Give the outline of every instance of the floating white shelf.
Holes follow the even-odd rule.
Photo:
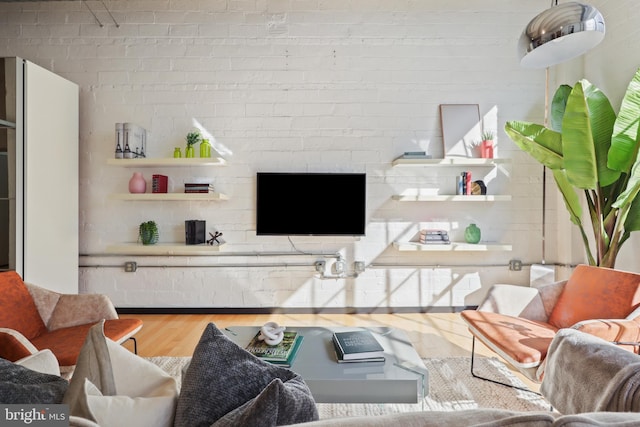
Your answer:
[[[175,167],[198,166],[221,166],[226,165],[226,160],[220,157],[202,158],[171,158],[149,158],[127,159],[107,159],[107,164],[112,166],[129,167]]]
[[[215,201],[228,200],[229,198],[226,194],[213,192],[214,193],[121,193],[111,194],[110,198],[119,200],[130,201]]]
[[[505,201],[511,201],[512,199],[511,195],[393,195],[392,200],[407,202],[422,201],[445,202],[482,202]]]
[[[414,166],[418,167],[425,166],[496,166],[494,165],[509,163],[511,159],[501,158],[486,159],[482,158],[455,158],[433,159],[411,159],[399,158],[392,161],[392,166]]]
[[[477,244],[461,243],[452,242],[451,244],[423,244],[416,242],[394,242],[393,246],[400,251],[414,251],[437,252],[444,252],[453,251],[457,252],[484,251],[512,251],[512,245],[496,244],[487,244],[481,243]]]
[[[130,255],[189,255],[193,256],[214,255],[220,251],[223,245],[211,245],[205,244],[193,245],[189,245],[178,243],[159,243],[152,245],[143,245],[139,243],[126,243],[116,245],[108,246],[106,252],[111,254]]]

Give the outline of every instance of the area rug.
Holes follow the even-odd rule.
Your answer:
[[[429,384],[428,395],[417,404],[318,404],[320,418],[329,418],[353,416],[380,415],[392,413],[414,411],[454,411],[478,408],[494,408],[518,411],[550,411],[550,405],[544,398],[537,394],[500,385],[472,377],[470,373],[470,357],[454,357],[450,358],[433,359],[425,358],[423,361],[429,373]],[[480,357],[475,359],[474,369],[477,374],[519,387],[526,388],[525,384],[498,359]],[[175,377],[180,386],[181,371],[189,363],[190,357],[152,357],[147,359]]]

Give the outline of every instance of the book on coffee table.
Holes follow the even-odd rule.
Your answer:
[[[367,330],[355,330],[357,331],[334,332],[332,338],[336,352],[338,362],[355,361],[384,361],[384,350],[371,332]]]
[[[285,331],[283,339],[278,345],[269,345],[263,340],[259,340],[260,332],[256,334],[245,348],[248,352],[265,361],[285,367],[290,367],[296,356],[302,342],[303,336],[294,331]]]

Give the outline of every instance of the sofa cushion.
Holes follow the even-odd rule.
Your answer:
[[[288,369],[270,364],[255,357],[228,339],[214,324],[210,323],[205,329],[195,350],[190,364],[184,376],[176,410],[175,427],[209,426],[219,421],[221,425],[229,425],[234,420],[243,420],[241,425],[254,426],[272,426],[306,422],[318,419],[318,414],[315,402],[307,386],[299,375]],[[259,408],[268,408],[271,414],[267,416],[259,412]]]
[[[29,340],[46,332],[47,329],[39,313],[31,295],[19,275],[14,271],[8,271],[4,272],[0,272],[0,327],[8,328],[17,330]]]
[[[48,348],[52,350],[58,359],[60,366],[70,366],[75,365],[79,354],[90,328],[96,324],[94,323],[59,329],[49,332],[31,340],[34,346],[39,349],[43,349]],[[106,320],[104,324],[104,334],[110,339],[117,342],[138,326],[140,319],[115,319],[113,320]]]
[[[64,395],[68,387],[68,382],[59,376],[38,372],[0,358],[0,402],[7,404],[21,404],[28,403],[57,404],[61,403]]]
[[[530,368],[538,366],[542,360],[546,357],[547,349],[558,329],[548,324],[542,322],[490,312],[467,310],[460,313],[468,324],[471,331],[474,335],[481,337],[483,342],[488,342],[491,348],[513,365],[524,368]]]
[[[548,322],[557,328],[568,328],[581,321],[591,319],[623,319],[636,308],[640,305],[640,274],[605,268],[585,265],[579,265],[572,273],[551,313]]]
[[[140,426],[168,427],[172,426],[178,391],[175,379],[154,364],[135,355],[111,340],[105,338],[102,321],[91,328],[83,345],[70,386],[64,397],[64,403],[69,405],[71,415],[88,419],[104,426],[123,426],[127,425]]]
[[[409,412],[376,416],[366,416],[325,419],[300,425],[308,427],[385,427],[389,426],[410,427],[471,427],[475,426],[482,427],[551,427],[559,414],[551,412],[517,412],[498,409],[472,409],[466,410],[446,412],[438,411]]]

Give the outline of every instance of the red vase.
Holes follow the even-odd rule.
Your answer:
[[[142,175],[142,173],[138,172],[134,172],[129,182],[129,193],[146,193],[146,182]]]

